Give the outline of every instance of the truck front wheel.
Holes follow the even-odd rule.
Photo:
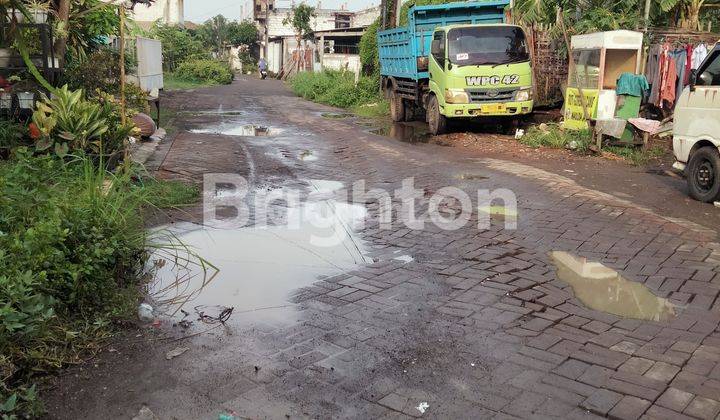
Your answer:
[[[435,96],[431,96],[428,106],[428,122],[430,131],[433,135],[437,135],[444,134],[447,128],[447,118],[441,114],[438,101]]]
[[[405,105],[403,100],[393,88],[390,88],[390,109],[391,119],[395,122],[405,121]]]
[[[689,191],[692,198],[702,202],[711,202],[720,198],[720,155],[717,148],[707,146],[699,149],[693,153],[690,159],[687,170],[687,179]]]

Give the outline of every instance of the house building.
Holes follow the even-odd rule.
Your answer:
[[[304,51],[303,60],[306,70],[323,67],[323,56],[332,62],[331,68],[339,67],[347,61],[360,61],[352,58],[343,61],[343,57],[334,57],[335,51],[342,51],[343,55],[358,55],[357,46],[364,29],[380,16],[380,7],[376,6],[360,11],[348,11],[344,6],[338,9],[325,9],[319,1],[315,6],[315,15],[309,24],[315,34],[327,34],[329,45],[325,43],[325,39],[315,35],[315,41],[307,41],[305,45],[309,51]],[[266,0],[245,0],[241,6],[241,19],[253,20],[257,24],[261,38],[261,56],[265,57],[271,72],[279,73],[287,63],[298,59],[297,53],[298,47],[294,30],[290,25],[283,22],[292,12],[292,5],[291,1]]]
[[[135,21],[140,27],[147,28],[151,27],[158,20],[164,23],[172,25],[184,25],[184,0],[156,0],[153,4],[149,6],[145,4],[136,4],[132,12],[132,16]]]

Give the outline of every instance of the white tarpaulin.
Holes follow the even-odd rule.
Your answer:
[[[164,88],[162,61],[162,45],[159,40],[137,37],[136,42],[137,56],[138,66],[137,70],[140,87],[144,90],[148,92],[158,89]]]

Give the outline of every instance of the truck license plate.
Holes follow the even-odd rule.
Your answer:
[[[481,108],[481,112],[484,113],[495,113],[504,112],[505,110],[505,105],[503,104],[490,104],[486,105],[482,105]]]

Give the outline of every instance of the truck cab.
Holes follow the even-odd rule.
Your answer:
[[[673,151],[676,161],[673,168],[684,171],[687,179],[689,193],[694,199],[705,202],[720,201],[720,48],[716,47],[710,53],[698,69],[691,74],[690,86],[684,89],[677,101],[674,114],[673,143]]]
[[[525,34],[519,26],[503,24],[491,25],[454,25],[437,28],[433,35],[429,65],[429,101],[426,107],[430,125],[433,132],[443,131],[447,118],[496,117],[502,116],[511,118],[530,113],[533,109],[532,72]]]
[[[411,7],[408,12],[408,25],[378,32],[378,46],[381,70],[382,86],[391,104],[391,117],[395,122],[411,118],[416,109],[424,110],[432,134],[442,134],[446,129],[448,119],[486,118],[491,117],[514,121],[533,111],[533,77],[529,50],[523,29],[516,25],[507,24],[508,16],[506,9],[511,0],[487,0],[462,3],[453,3]]]

